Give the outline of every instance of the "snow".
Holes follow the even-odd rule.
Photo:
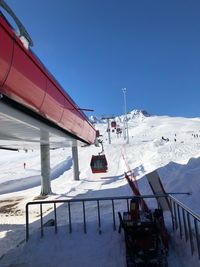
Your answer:
[[[93,154],[98,154],[100,148],[93,146],[79,147],[80,181],[74,181],[71,154],[71,148],[64,148],[51,151],[51,167],[52,193],[47,199],[62,199],[102,197],[133,195],[123,175],[127,168],[122,155],[126,158],[126,161],[137,177],[140,190],[143,194],[151,194],[145,174],[157,169],[163,184],[167,192],[188,192],[192,195],[176,195],[175,197],[181,201],[195,212],[200,215],[199,199],[200,187],[199,181],[200,161],[200,136],[200,119],[179,118],[163,116],[145,116],[145,114],[133,111],[129,114],[128,121],[130,140],[130,144],[126,144],[123,135],[118,138],[115,132],[111,132],[112,144],[109,145],[106,130],[107,124],[103,122],[94,125],[103,136],[105,153],[108,161],[109,169],[106,174],[92,174],[90,167],[90,159]],[[40,239],[40,221],[38,216],[39,208],[35,207],[30,209],[31,236],[29,241],[25,243],[25,206],[27,202],[32,201],[40,194],[40,151],[36,150],[13,152],[1,150],[0,167],[0,266],[4,267],[15,266],[52,266],[67,267],[114,266],[126,266],[124,236],[112,230],[112,214],[111,207],[105,203],[102,215],[102,234],[98,234],[97,227],[96,205],[88,203],[86,209],[87,219],[87,235],[83,231],[81,207],[76,204],[73,208],[73,233],[69,233],[67,218],[66,205],[62,204],[58,208],[58,233],[54,234],[54,227],[46,227],[44,237]],[[199,266],[199,262],[196,256],[191,257],[189,244],[180,241],[172,231],[170,219],[168,216],[166,221],[171,238],[170,243],[171,248],[168,259],[169,265],[174,267],[185,266]],[[44,211],[44,222],[52,217],[53,212],[52,207],[47,205]],[[116,118],[118,126],[123,128],[123,116]],[[169,142],[162,140],[162,136],[169,139]]]

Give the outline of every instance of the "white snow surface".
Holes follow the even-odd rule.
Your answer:
[[[145,174],[157,169],[160,176],[166,192],[190,192],[192,195],[177,195],[176,197],[196,213],[200,214],[199,198],[200,194],[199,176],[200,172],[200,119],[176,118],[164,116],[153,116],[147,117],[139,114],[138,116],[130,116],[128,121],[130,142],[128,145],[122,136],[117,138],[116,132],[111,132],[112,144],[108,144],[108,139],[106,129],[108,124],[102,123],[94,125],[102,135],[105,153],[108,161],[108,173],[92,174],[90,167],[91,156],[99,153],[102,148],[93,146],[79,147],[80,181],[73,181],[73,170],[71,154],[71,148],[64,148],[51,151],[51,178],[52,194],[45,200],[133,195],[124,177],[124,172],[128,170],[122,156],[124,155],[129,166],[133,170],[137,178],[141,194],[152,194],[147,182]],[[38,207],[30,208],[30,240],[25,243],[25,206],[27,202],[32,201],[40,194],[40,150],[15,152],[0,150],[0,260],[0,267],[35,267],[39,266],[80,267],[110,267],[126,267],[124,235],[112,230],[112,211],[109,205],[105,205],[102,217],[102,232],[100,236],[97,230],[97,214],[95,204],[87,204],[86,210],[87,224],[87,235],[83,231],[83,220],[82,211],[78,205],[73,206],[72,226],[73,232],[69,233],[67,217],[67,207],[63,204],[58,206],[57,216],[58,220],[58,233],[54,234],[54,227],[44,228],[44,237],[40,239],[40,220]],[[166,218],[166,222],[170,238],[170,249],[168,258],[169,266],[177,267],[182,266],[200,266],[197,255],[191,256],[189,244],[179,240],[173,233],[170,218]],[[44,222],[53,217],[53,208],[49,205],[43,210],[44,216]],[[116,119],[118,127],[123,127],[123,120]],[[162,137],[170,139],[165,142]]]

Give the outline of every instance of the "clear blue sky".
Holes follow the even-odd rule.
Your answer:
[[[94,115],[108,114],[121,115],[124,109],[122,87],[127,87],[127,106],[129,111],[133,109],[146,109],[150,114],[192,117],[200,117],[200,0],[194,0],[73,0],[5,0],[22,21],[34,42],[33,50],[80,107],[95,109]]]

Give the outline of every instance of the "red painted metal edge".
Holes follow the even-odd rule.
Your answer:
[[[84,113],[80,111],[75,103],[54,78],[35,55],[29,50],[24,47],[20,39],[15,35],[10,27],[2,17],[0,17],[0,36],[1,42],[0,46],[1,50],[0,59],[0,92],[15,101],[37,113],[41,116],[53,122],[65,130],[74,135],[78,138],[90,144],[94,143],[96,136],[96,131],[88,120]]]

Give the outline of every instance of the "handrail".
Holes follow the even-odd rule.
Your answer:
[[[169,194],[169,198],[171,199],[176,203],[182,208],[195,218],[197,220],[200,222],[200,216],[194,213],[191,209],[187,207],[182,203],[178,200],[172,196],[170,195],[172,194]]]
[[[27,206],[31,205],[44,204],[61,203],[75,202],[79,202],[86,201],[84,202],[90,201],[94,201],[98,200],[101,201],[106,200],[110,200],[114,199],[114,200],[131,199],[136,198],[140,199],[147,198],[166,197],[168,197],[168,194],[157,194],[155,195],[150,195],[132,196],[120,196],[116,197],[116,196],[111,197],[107,197],[91,198],[81,198],[71,199],[53,200],[49,200],[39,201],[29,202],[25,205]]]
[[[96,202],[97,204],[98,221],[98,225],[99,233],[101,233],[101,222],[100,205],[100,201],[111,201],[112,210],[113,218],[113,229],[116,230],[115,213],[115,206],[114,201],[117,200],[125,200],[127,203],[127,209],[129,212],[129,200],[136,198],[140,199],[147,198],[166,197],[169,195],[165,194],[159,194],[157,195],[153,195],[133,196],[126,196],[110,197],[90,198],[83,198],[55,200],[48,200],[40,201],[28,202],[26,205],[26,241],[28,241],[29,237],[29,206],[34,205],[39,205],[40,207],[40,211],[41,231],[41,236],[42,238],[44,234],[43,227],[43,216],[42,205],[49,204],[54,204],[54,211],[56,208],[56,204],[63,203],[68,203],[68,209],[69,225],[69,229],[70,233],[72,232],[71,213],[71,203],[81,203],[82,201],[83,207],[83,215],[84,231],[86,234],[86,229],[85,208],[85,202]],[[57,219],[55,214],[54,218],[56,223],[56,227],[55,232],[57,232]]]
[[[200,237],[199,233],[200,221],[200,216],[194,213],[191,209],[187,207],[182,203],[181,202],[170,195],[169,194],[169,199],[171,207],[171,212],[172,220],[173,230],[179,230],[180,239],[183,239],[184,236],[186,242],[189,240],[191,251],[192,256],[196,250],[198,255],[199,261],[200,259]],[[192,217],[193,221],[191,219]]]

